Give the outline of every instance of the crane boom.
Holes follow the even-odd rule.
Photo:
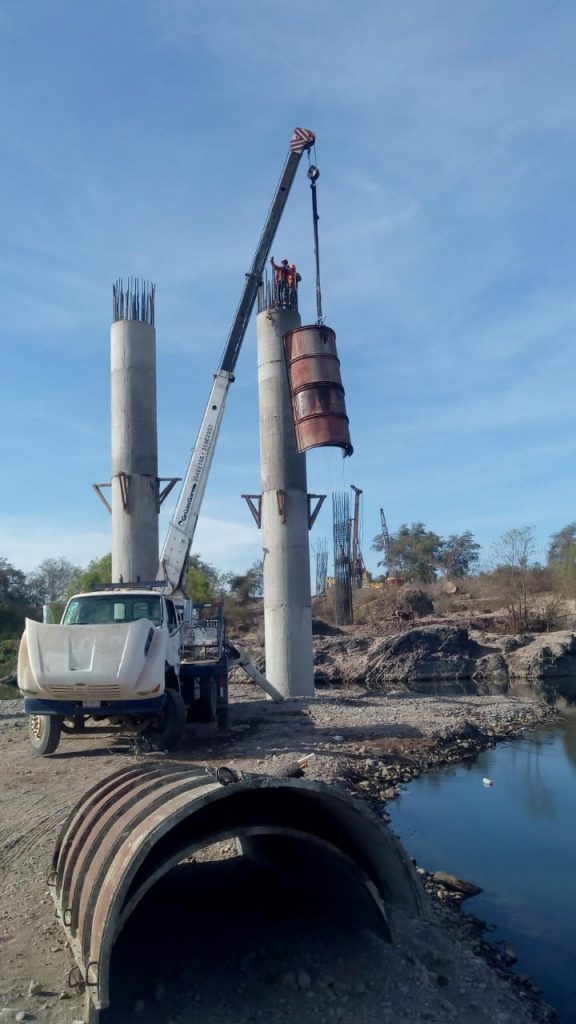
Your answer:
[[[173,518],[170,524],[161,553],[157,579],[166,581],[173,592],[182,591],[189,552],[194,535],[226,403],[229,387],[234,379],[234,371],[257,295],[265,265],[303,153],[311,148],[315,141],[314,133],[305,129],[296,128],[290,142],[290,149],[250,268],[222,357],[217,371],[180,493]]]

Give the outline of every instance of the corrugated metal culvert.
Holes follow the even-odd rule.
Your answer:
[[[340,790],[318,782],[291,778],[256,777],[225,785],[198,768],[153,763],[125,768],[99,783],[80,800],[65,823],[55,849],[50,880],[58,914],[86,985],[88,1012],[93,1022],[110,1001],[110,967],[114,941],[145,894],[170,870],[204,846],[229,837],[237,837],[240,850],[248,859],[289,876],[308,876],[319,889],[323,887],[342,901],[343,915],[389,939],[391,935],[387,906],[397,907],[415,916],[424,914],[425,898],[411,863],[393,834],[364,806]],[[199,940],[192,918],[189,931],[191,949]]]

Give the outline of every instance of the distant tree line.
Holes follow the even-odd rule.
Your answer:
[[[0,637],[14,637],[23,631],[25,617],[41,618],[43,605],[52,608],[52,621],[58,621],[65,602],[71,594],[94,589],[112,582],[111,554],[107,554],[103,558],[92,560],[86,568],[82,568],[63,558],[45,560],[28,575],[0,557]],[[256,562],[243,574],[220,572],[197,555],[191,555],[187,580],[187,593],[194,602],[206,602],[227,597],[241,606],[262,595],[263,562]]]
[[[531,596],[539,574],[547,573],[551,589],[566,596],[576,595],[576,521],[568,524],[550,537],[545,567],[536,561],[536,542],[532,528],[526,526],[508,531],[492,547],[491,571],[505,586],[511,619],[519,628],[525,628],[530,619]],[[43,604],[55,606],[55,615],[70,594],[93,589],[111,581],[111,555],[107,554],[82,568],[63,558],[47,558],[28,575],[0,557],[0,638],[16,637],[22,632],[25,616],[40,618]],[[481,548],[470,531],[443,538],[420,522],[401,525],[395,533],[375,536],[372,547],[384,556],[378,563],[388,576],[399,574],[408,582],[429,584],[441,577],[461,579],[478,573]],[[241,610],[261,597],[263,590],[263,563],[257,560],[242,574],[220,572],[195,553],[190,559],[186,590],[193,601],[201,602],[221,599]]]
[[[80,574],[81,570],[66,559],[47,559],[32,573],[27,574],[15,567],[4,558],[0,558],[0,637],[12,636],[23,628],[23,621],[26,616],[37,617],[42,605],[63,601],[66,597],[72,580]]]
[[[433,531],[427,529],[423,522],[415,522],[409,525],[402,523],[397,532],[390,534],[379,533],[373,540],[372,549],[383,553],[384,557],[377,564],[384,567],[386,574],[391,576],[400,575],[408,582],[432,583],[441,575],[457,578],[468,576],[474,572],[479,561],[481,548],[469,530],[459,535],[454,534],[445,539]]]

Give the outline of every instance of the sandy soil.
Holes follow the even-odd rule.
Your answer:
[[[476,924],[447,898],[432,898],[431,921],[411,921],[396,914],[393,946],[371,934],[311,918],[303,892],[270,893],[228,841],[206,852],[201,864],[181,866],[154,889],[133,916],[118,942],[113,967],[113,1005],[102,1018],[111,1024],[132,1020],[147,1024],[281,1024],[297,1018],[312,1024],[366,1024],[458,1021],[464,1024],[513,1024],[554,1020],[553,1012],[540,1001],[529,981],[510,976],[483,942]],[[245,771],[279,773],[295,759],[313,754],[306,775],[350,789],[384,816],[395,785],[436,764],[472,755],[479,747],[543,720],[554,712],[536,702],[504,697],[387,695],[350,688],[319,692],[316,698],[273,706],[250,684],[233,685],[230,732],[219,738],[213,726],[190,726],[183,746],[170,758],[212,769],[223,763]],[[64,736],[56,754],[42,760],[32,756],[20,703],[0,702],[0,744],[3,774],[0,798],[0,1021],[31,1019],[51,1024],[72,1024],[83,1019],[84,998],[66,983],[74,962],[55,916],[45,880],[58,832],[73,804],[95,782],[130,762],[137,763],[152,755],[137,753],[131,742],[99,724],[82,735]],[[206,898],[187,903],[187,871],[205,871],[201,889]],[[212,873],[218,872],[218,892],[228,894],[215,905]]]

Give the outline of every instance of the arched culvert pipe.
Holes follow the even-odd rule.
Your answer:
[[[417,917],[425,914],[425,897],[411,862],[393,834],[369,809],[340,790],[315,781],[259,776],[224,787],[202,770],[179,766],[151,764],[143,767],[124,769],[95,786],[79,801],[67,820],[56,845],[50,879],[57,911],[85,982],[91,1019],[95,1021],[99,1010],[109,1005],[109,980],[112,949],[119,932],[146,892],[171,868],[207,844],[235,835],[243,853],[254,862],[289,876],[317,880],[325,899],[342,899],[355,920],[385,936],[391,938],[387,907],[396,907]],[[194,936],[194,922],[190,921],[190,935]]]

